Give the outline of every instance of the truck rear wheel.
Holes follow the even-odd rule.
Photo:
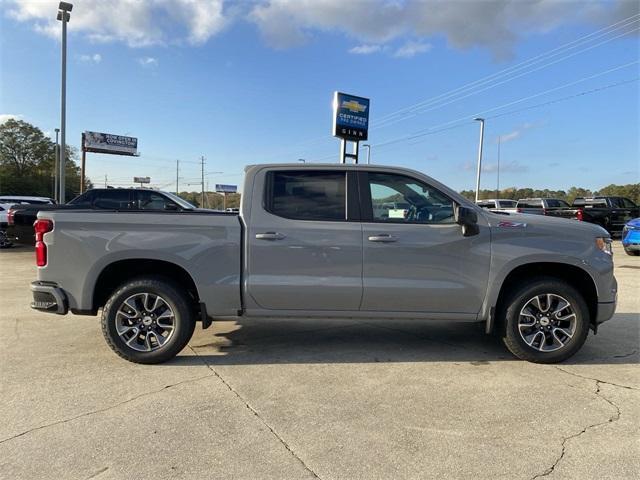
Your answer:
[[[518,358],[537,363],[555,363],[564,361],[576,353],[582,346],[587,338],[589,327],[589,314],[587,306],[581,294],[569,284],[554,278],[539,277],[530,280],[512,293],[507,300],[504,312],[505,328],[503,340],[508,349]]]
[[[194,331],[195,320],[188,296],[181,288],[165,278],[157,276],[150,276],[137,278],[120,286],[109,298],[103,310],[101,321],[103,334],[108,344],[114,352],[126,360],[137,363],[150,364],[162,363],[174,357],[186,346]]]

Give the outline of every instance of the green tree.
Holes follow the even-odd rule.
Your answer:
[[[0,194],[44,196],[54,197],[55,144],[37,127],[21,120],[11,119],[0,125]],[[80,181],[79,168],[76,163],[77,153],[72,147],[67,146],[65,168],[66,172],[65,189],[66,202],[78,194],[80,189]],[[92,185],[87,179],[84,184],[88,188]]]

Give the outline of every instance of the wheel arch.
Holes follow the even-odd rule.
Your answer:
[[[104,306],[107,300],[120,284],[133,278],[145,275],[153,275],[165,277],[185,289],[196,305],[200,300],[197,287],[191,275],[182,267],[174,263],[163,260],[139,258],[131,258],[112,262],[102,269],[94,285],[92,295],[92,310],[95,311]]]
[[[520,265],[514,268],[507,274],[502,283],[494,306],[492,310],[493,314],[488,317],[486,329],[488,333],[497,327],[501,327],[502,317],[501,313],[505,307],[505,302],[510,292],[516,288],[522,280],[538,276],[549,277],[564,281],[578,290],[584,299],[589,311],[589,317],[592,328],[596,327],[595,323],[598,307],[598,297],[596,284],[592,277],[586,270],[572,264],[549,262],[534,262]]]

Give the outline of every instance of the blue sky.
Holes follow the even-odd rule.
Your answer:
[[[282,161],[338,161],[339,141],[331,136],[331,102],[334,89],[371,98],[372,162],[417,168],[456,189],[474,188],[479,124],[472,119],[479,114],[486,117],[483,188],[496,188],[497,137],[501,136],[501,187],[567,188],[574,185],[596,188],[612,183],[638,182],[640,177],[638,76],[640,7],[633,1],[574,2],[542,1],[433,2],[399,1],[344,2],[333,0],[226,2],[221,0],[137,2],[74,1],[69,32],[67,142],[79,147],[81,131],[91,130],[139,137],[140,158],[87,154],[87,173],[95,184],[129,185],[133,176],[151,176],[153,185],[175,190],[175,159],[181,160],[181,190],[198,190],[200,170],[198,159],[204,154],[207,167],[209,183],[239,183],[246,164]],[[15,115],[51,133],[59,122],[59,23],[54,22],[57,2],[4,1],[0,40],[0,119]],[[422,109],[404,110],[421,102]],[[402,140],[422,132],[428,135]],[[495,74],[482,83],[469,84]]]

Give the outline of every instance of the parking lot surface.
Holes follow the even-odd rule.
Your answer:
[[[398,478],[613,479],[638,478],[640,474],[640,257],[627,257],[617,242],[614,257],[620,290],[617,314],[570,360],[560,365],[538,365],[515,360],[497,340],[484,334],[478,325],[409,321],[249,320],[216,322],[206,331],[198,328],[188,348],[175,360],[160,366],[132,365],[113,354],[103,340],[98,318],[41,314],[30,309],[29,283],[36,277],[32,250],[14,249],[0,251],[0,479],[232,478],[245,479],[383,479]]]

